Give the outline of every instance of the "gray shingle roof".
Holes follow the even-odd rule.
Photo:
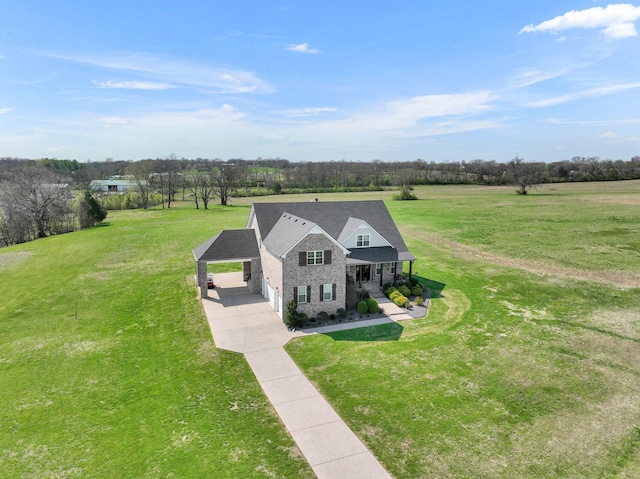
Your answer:
[[[285,212],[315,223],[327,233],[337,240],[347,225],[351,227],[354,223],[353,219],[357,218],[365,221],[395,247],[399,257],[405,261],[415,259],[408,250],[396,226],[383,201],[379,200],[371,200],[367,201],[323,202],[271,203],[253,203],[253,209],[263,241],[267,238],[278,221]]]
[[[263,239],[263,243],[271,252],[277,256],[281,256],[288,251],[303,237],[317,225],[313,222],[288,213],[284,212],[280,217],[267,236]]]
[[[246,229],[239,230],[225,230],[197,247],[193,251],[194,256],[197,261],[219,262],[244,260],[249,259],[256,259],[260,257],[254,230]]]

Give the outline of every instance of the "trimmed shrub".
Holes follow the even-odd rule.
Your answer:
[[[411,288],[411,295],[419,297],[420,296],[422,296],[423,292],[423,290],[420,285],[416,285]]]
[[[399,287],[398,290],[402,295],[407,297],[411,295],[411,292],[408,286],[404,285],[403,285]]]
[[[394,291],[389,295],[389,299],[393,302],[397,297],[402,296],[402,295],[398,290]]]
[[[328,313],[324,311],[322,311],[317,314],[318,318],[322,320],[327,320],[329,317]]]
[[[371,313],[376,313],[378,310],[378,304],[376,299],[371,297],[367,299],[368,312]]]
[[[394,304],[400,307],[404,308],[408,307],[409,303],[409,301],[407,297],[402,295],[398,295],[400,296],[397,296],[392,300]]]
[[[422,306],[424,302],[421,296],[416,296],[415,300],[414,301],[417,306]]]
[[[339,308],[336,313],[337,316],[341,318],[345,318],[347,315],[347,311],[343,308]]]
[[[384,292],[385,295],[388,299],[392,293],[398,291],[396,287],[391,286],[387,288],[386,288]]]
[[[368,311],[368,306],[367,301],[363,300],[359,302],[357,306],[357,309],[360,314],[366,314]]]

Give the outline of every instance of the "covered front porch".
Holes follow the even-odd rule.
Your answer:
[[[352,249],[347,257],[346,266],[346,272],[347,284],[355,284],[360,288],[369,290],[370,291],[381,290],[386,283],[393,283],[397,275],[402,274],[404,261],[409,261],[409,275],[411,278],[413,262],[416,258],[409,254],[402,258],[394,248],[384,247],[376,248],[360,248]]]

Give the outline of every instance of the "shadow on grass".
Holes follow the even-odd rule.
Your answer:
[[[419,281],[421,285],[425,286],[429,289],[430,293],[430,298],[432,299],[443,298],[442,292],[445,288],[446,284],[433,280],[419,276],[414,274],[413,276]]]
[[[389,323],[359,328],[323,333],[325,335],[331,338],[335,341],[395,341],[399,340],[404,330],[404,328],[399,324],[390,320]]]

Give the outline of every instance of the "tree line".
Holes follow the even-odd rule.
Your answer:
[[[207,209],[216,198],[222,206],[228,204],[232,196],[253,196],[287,193],[378,190],[432,184],[515,185],[517,193],[526,194],[529,188],[541,183],[599,181],[640,179],[640,155],[627,160],[602,160],[596,157],[578,157],[550,163],[526,161],[518,157],[506,162],[480,160],[436,163],[418,159],[413,161],[389,162],[374,160],[367,162],[335,161],[321,162],[293,162],[281,158],[231,159],[207,158],[185,159],[172,154],[165,158],[147,159],[136,161],[117,161],[79,162],[75,160],[0,158],[0,246],[24,242],[33,239],[91,226],[103,220],[104,209],[145,208],[159,204],[168,209],[176,199],[192,201],[195,207]],[[91,181],[115,178],[125,178],[135,183],[136,188],[123,199],[110,194],[99,194],[90,190]]]

